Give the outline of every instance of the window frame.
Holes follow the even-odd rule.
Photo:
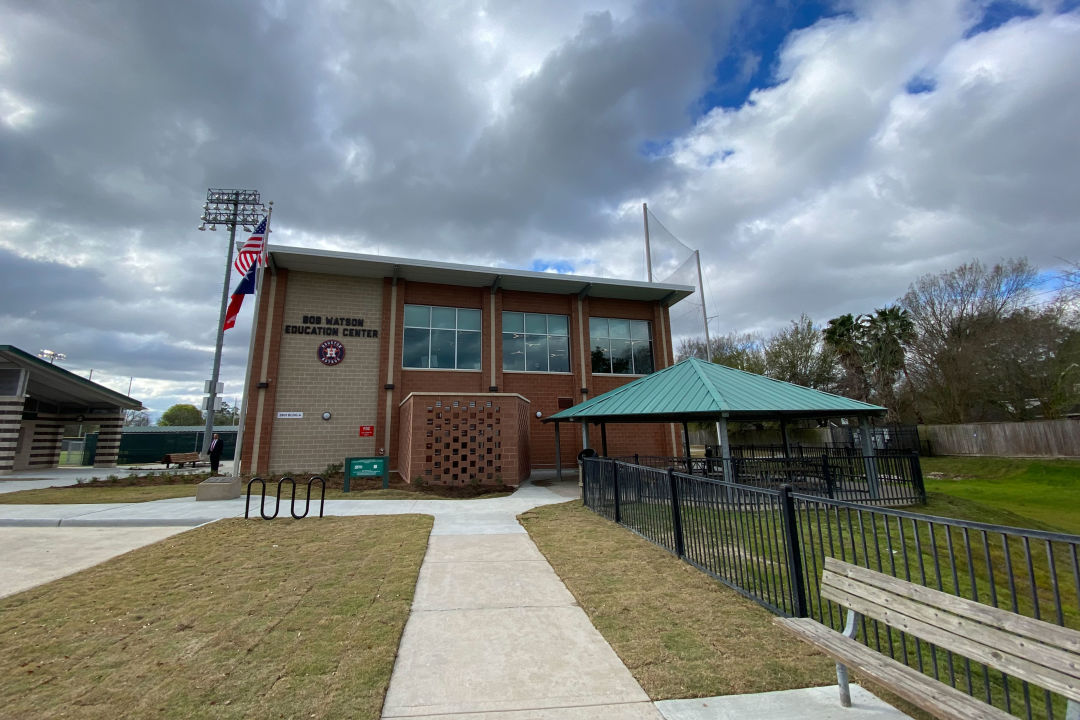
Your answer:
[[[646,376],[656,371],[656,360],[654,351],[653,326],[652,321],[633,318],[618,318],[595,316],[589,316],[589,339],[590,371],[592,375],[617,376]],[[630,372],[619,372],[614,369],[616,360],[612,351],[612,341],[626,344],[626,349]],[[648,372],[639,372],[636,366],[636,348],[647,344],[651,368]],[[594,352],[597,347],[596,339],[604,340],[608,368],[606,372],[597,370]],[[626,337],[611,337],[610,321],[616,321],[627,325]],[[634,334],[636,323],[645,323],[647,339],[643,340]],[[594,321],[609,323],[604,334],[593,333]]]
[[[569,314],[553,313],[542,313],[513,310],[503,310],[501,316],[501,349],[502,371],[509,373],[548,374],[572,375],[572,357],[570,337],[570,318]],[[529,336],[545,338],[547,349],[544,355],[546,362],[546,369],[542,370],[529,368],[528,340]],[[523,368],[507,368],[506,340],[508,336],[517,336],[521,337]],[[551,338],[564,338],[565,346],[566,370],[551,370],[552,359]],[[528,316],[539,316],[544,318],[545,333],[530,332],[528,328]],[[521,330],[507,330],[506,315],[517,315],[521,317]],[[565,334],[551,333],[550,321],[552,317],[561,319],[565,324]]]
[[[401,369],[407,370],[457,372],[483,372],[483,314],[481,308],[476,308],[432,305],[416,303],[405,303],[402,316],[401,355]],[[435,331],[453,332],[453,367],[432,367],[432,359],[433,339]],[[419,330],[427,332],[426,366],[406,365],[406,339],[409,330]],[[460,367],[461,336],[467,333],[473,335],[478,346],[476,367]],[[454,310],[454,327],[435,326],[434,310]],[[408,322],[409,308],[425,308],[427,312],[427,322],[426,327]],[[478,328],[462,328],[461,311],[476,313]]]

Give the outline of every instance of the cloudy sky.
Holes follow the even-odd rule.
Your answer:
[[[616,0],[445,0],[421,2],[314,0],[97,0],[0,0],[0,343],[67,353],[63,366],[133,395],[156,414],[180,400],[198,402],[212,362],[227,234],[196,231],[207,187],[254,188],[275,203],[273,243],[643,280],[642,201],[686,245],[700,249],[712,332],[774,330],[805,311],[817,321],[893,302],[917,276],[971,260],[1026,256],[1048,272],[1080,257],[1080,3],[1075,0],[994,1],[950,0],[620,2]],[[239,397],[251,320],[250,305],[224,344],[225,399]]]

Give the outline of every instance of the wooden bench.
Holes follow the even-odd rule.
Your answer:
[[[822,577],[820,596],[848,608],[845,631],[841,634],[809,618],[779,618],[775,620],[836,660],[841,705],[849,708],[848,667],[937,717],[961,720],[976,718],[1015,720],[1014,716],[875,651],[855,639],[862,615],[945,649],[1067,698],[1066,720],[1080,720],[1080,632],[968,600],[827,557]]]
[[[190,462],[193,469],[196,463],[201,460],[199,452],[184,452],[182,453],[169,453],[165,454],[162,460],[166,465],[167,470],[171,464],[176,464],[181,467],[186,463]]]

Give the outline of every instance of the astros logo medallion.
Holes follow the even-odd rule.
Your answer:
[[[317,354],[318,358],[324,365],[331,366],[337,365],[343,360],[345,353],[345,348],[338,340],[326,340],[318,346]]]

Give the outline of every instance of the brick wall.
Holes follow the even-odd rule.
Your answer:
[[[343,332],[354,326],[328,326],[327,317],[359,318],[363,320],[362,329],[377,331],[381,329],[382,280],[291,272],[281,312],[273,411],[268,419],[272,426],[273,441],[269,453],[269,473],[280,473],[286,470],[320,472],[329,464],[341,463],[348,456],[368,456],[377,454],[376,437],[359,437],[360,426],[376,424],[379,377],[379,338],[348,336]],[[338,365],[326,366],[317,357],[318,346],[327,339],[339,340],[345,350],[344,359]],[[335,336],[308,335],[285,332],[290,326],[337,327],[339,334]],[[279,418],[281,412],[303,412],[303,418]],[[304,323],[304,316],[318,316],[321,321]],[[324,412],[332,413],[329,421],[321,419]]]
[[[20,396],[0,396],[0,474],[10,473],[14,468],[16,450],[22,418],[24,399]]]
[[[518,395],[488,394],[446,393],[411,393],[402,404],[400,414],[401,432],[398,453],[400,473],[411,482],[419,481],[432,484],[457,485],[473,483],[516,485],[529,476],[529,402]]]

